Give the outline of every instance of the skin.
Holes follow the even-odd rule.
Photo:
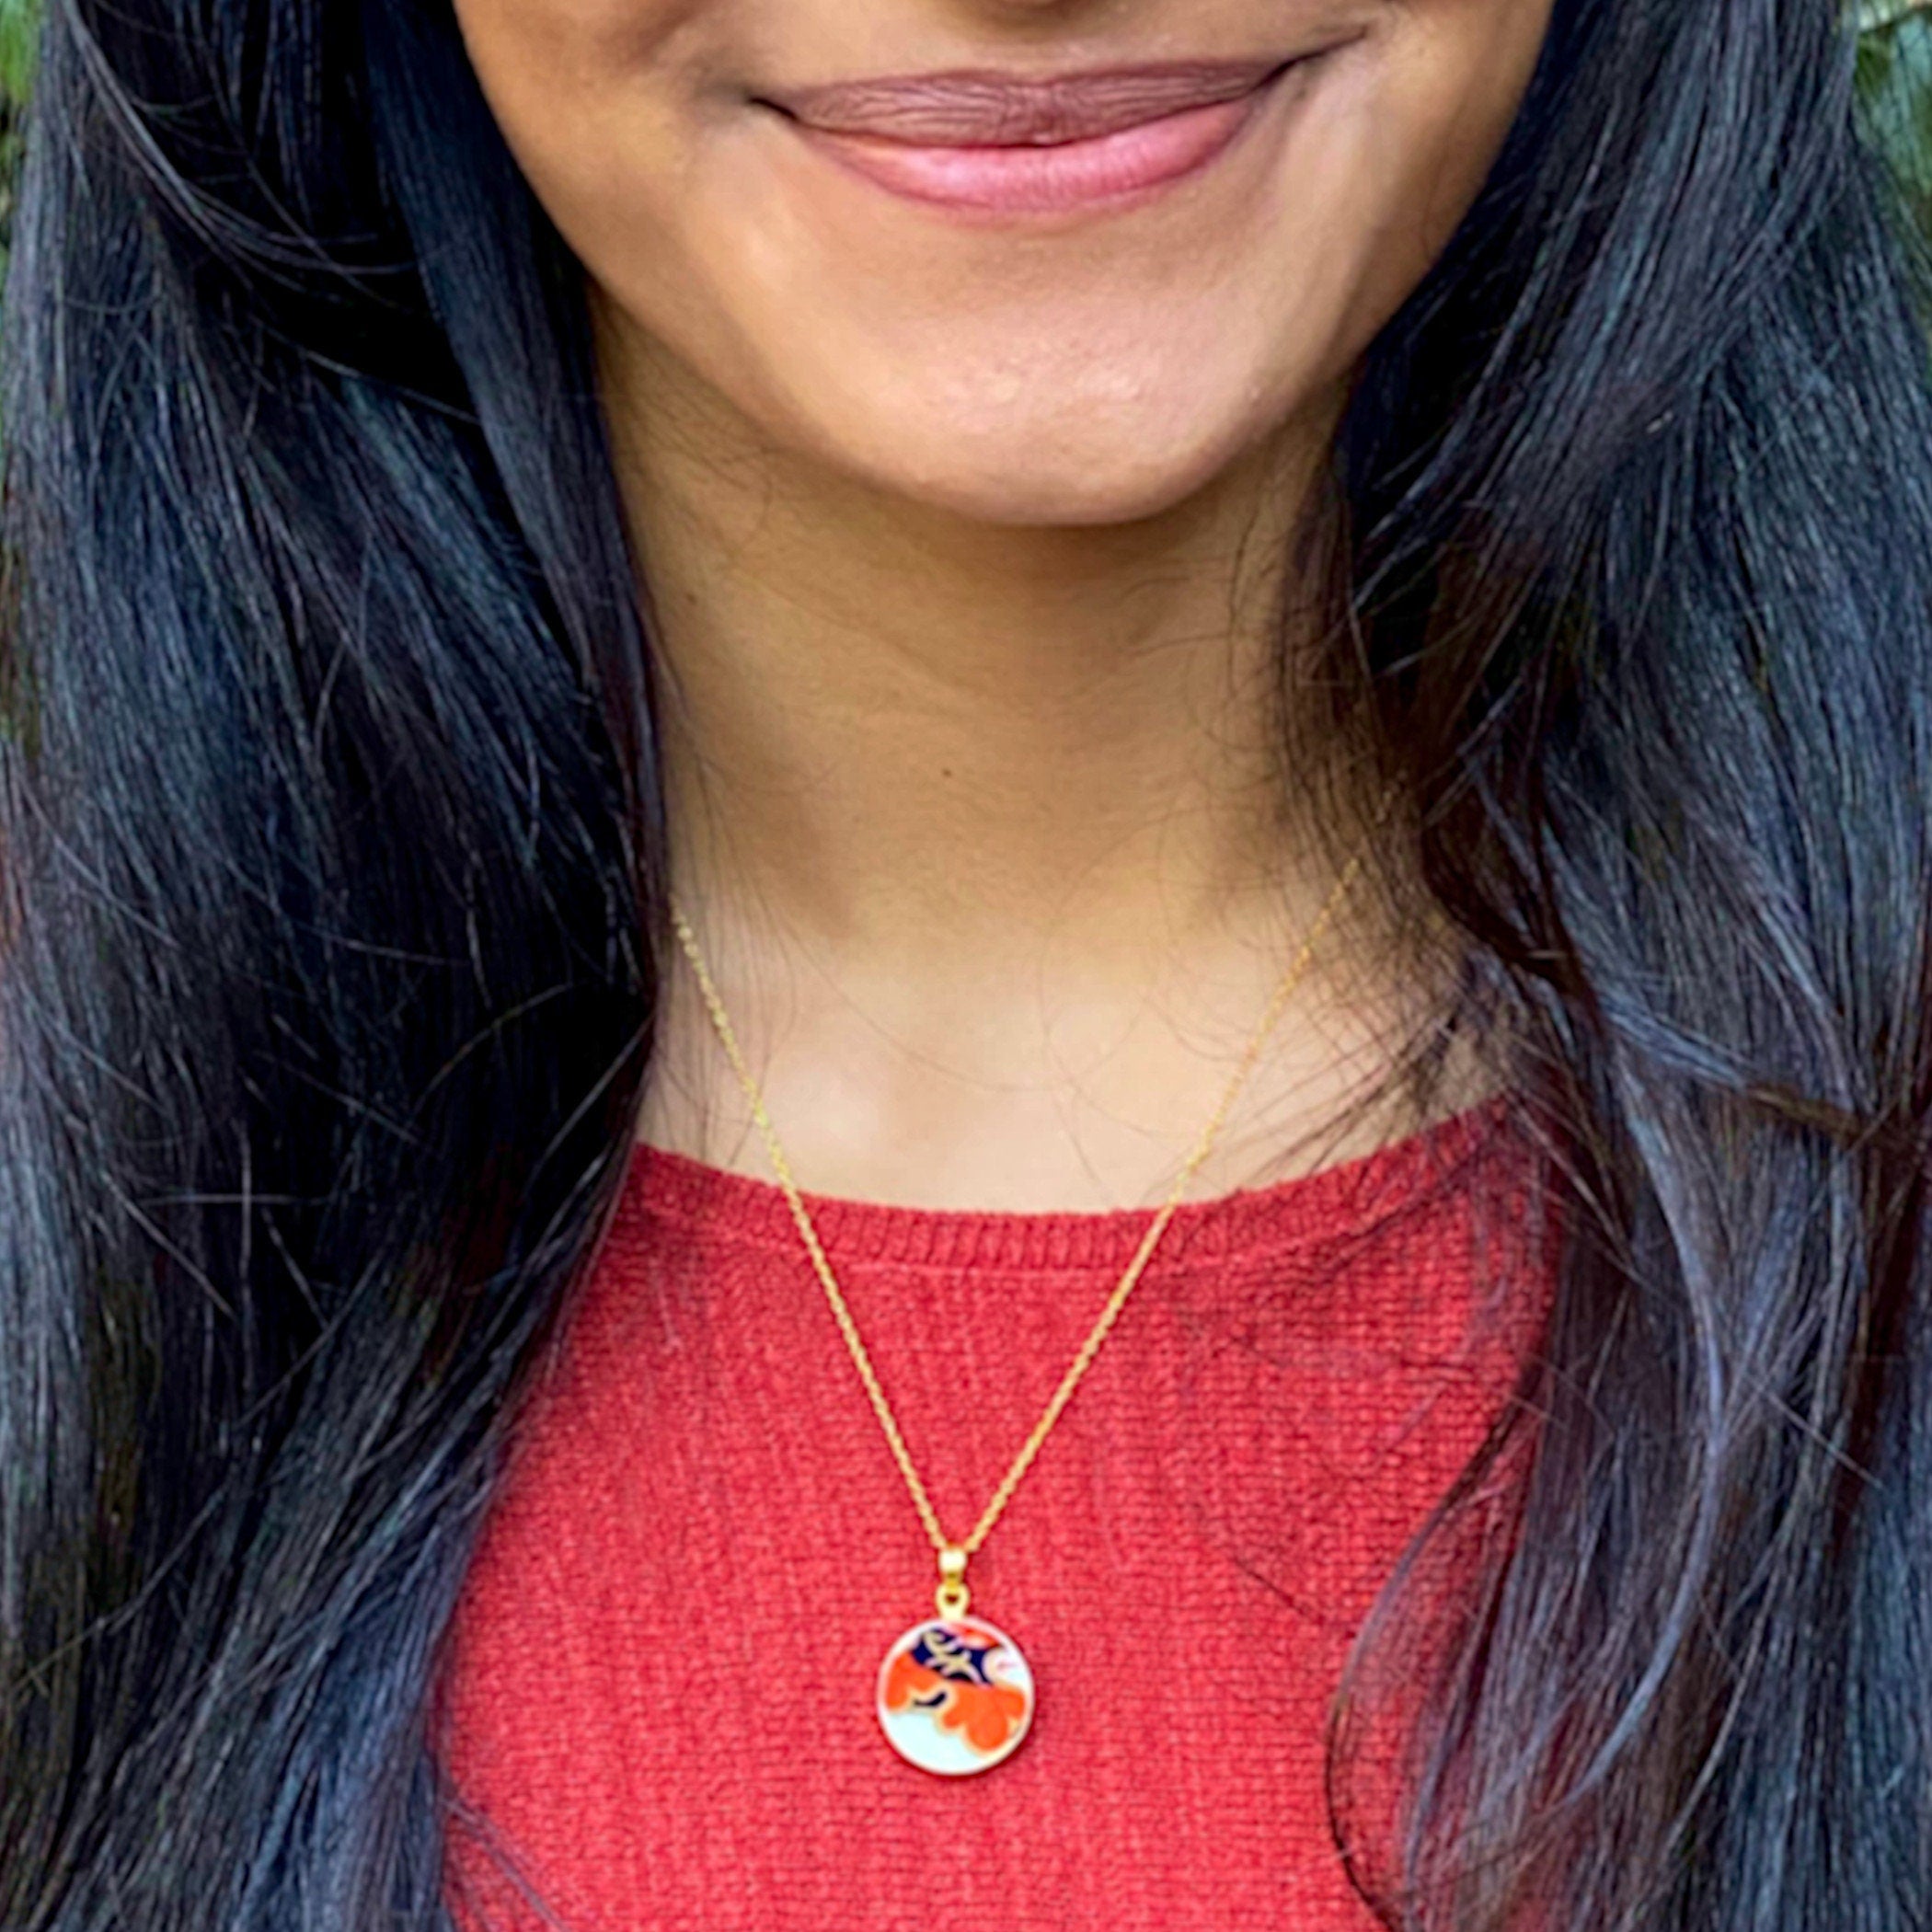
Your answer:
[[[1549,0],[456,0],[464,40],[508,144],[589,275],[604,393],[660,659],[673,890],[693,918],[801,1186],[816,1192],[926,1206],[1101,1210],[1163,1199],[1359,833],[1363,807],[1304,685],[1281,714],[1269,701],[1275,663],[1310,649],[1290,550],[1363,351],[1438,256],[1491,167],[1548,31]],[[756,96],[810,83],[971,66],[1026,76],[1158,59],[1279,56],[1328,48],[1210,168],[1135,207],[970,220],[900,199],[831,165]],[[1282,1015],[1190,1196],[1260,1183],[1363,1150],[1478,1098],[1480,1071],[1453,1059],[1437,1088],[1313,1140],[1439,1019],[1449,960],[1381,911],[1399,896],[1359,887]],[[719,1165],[768,1177],[767,1157],[679,958],[639,1136]]]

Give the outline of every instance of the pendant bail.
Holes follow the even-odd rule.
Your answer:
[[[942,1618],[957,1618],[964,1616],[971,1596],[963,1579],[968,1554],[960,1546],[948,1544],[938,1551],[938,1564],[941,1579],[936,1590],[936,1604],[938,1614]]]

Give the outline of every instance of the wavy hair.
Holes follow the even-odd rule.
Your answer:
[[[650,644],[599,409],[581,273],[506,151],[443,0],[51,0],[5,299],[0,585],[0,1921],[12,1932],[318,1932],[447,1926],[432,1671],[520,1396],[613,1207],[650,1064],[666,925]],[[1384,1922],[1409,1932],[1922,1932],[1932,1921],[1932,1274],[1924,1214],[1932,1055],[1932,461],[1924,267],[1855,121],[1852,34],[1826,0],[1559,0],[1540,67],[1478,206],[1367,358],[1334,453],[1347,564],[1327,646],[1348,717],[1409,788],[1427,891],[1471,947],[1470,995],[1512,1014],[1502,1075],[1558,1162],[1567,1224],[1547,1328],[1510,1408],[1378,1604],[1351,1669],[1362,1687],[1492,1470],[1514,1470],[1509,1535],[1478,1547],[1414,1728],[1397,1830],[1379,1837],[1351,1814],[1351,1698],[1329,1733],[1335,1829]]]

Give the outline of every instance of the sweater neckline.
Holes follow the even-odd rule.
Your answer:
[[[1200,1200],[1183,1199],[1171,1218],[1157,1259],[1171,1264],[1184,1249],[1191,1260],[1207,1266],[1251,1250],[1286,1251],[1365,1233],[1388,1215],[1413,1204],[1426,1179],[1446,1180],[1512,1119],[1512,1096],[1505,1090],[1357,1156],[1275,1181]],[[1123,1270],[1157,1212],[1154,1205],[1093,1210],[1017,1210],[922,1206],[821,1194],[801,1187],[801,1195],[835,1269],[845,1259],[911,1267],[1069,1271]],[[621,1243],[626,1224],[675,1225],[710,1239],[804,1255],[799,1234],[780,1184],[639,1141],[631,1148],[613,1238]]]

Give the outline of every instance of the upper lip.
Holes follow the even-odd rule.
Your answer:
[[[836,82],[761,97],[812,128],[932,144],[990,145],[1052,144],[1096,137],[1188,109],[1238,98],[1259,87],[1291,63],[1292,56],[1253,60],[1179,62],[1109,68],[1041,78],[1023,78],[992,70],[966,69]]]

